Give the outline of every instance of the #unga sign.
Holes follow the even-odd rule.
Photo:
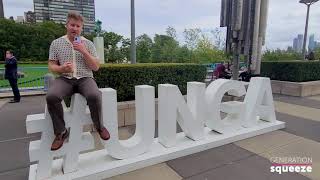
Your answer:
[[[102,89],[102,115],[104,125],[109,129],[111,137],[108,141],[101,140],[105,148],[101,150],[95,150],[93,137],[90,132],[83,132],[83,126],[91,123],[90,115],[86,110],[86,101],[80,94],[73,96],[70,109],[66,108],[64,115],[66,122],[66,126],[71,128],[69,139],[59,151],[50,151],[50,147],[54,137],[52,122],[47,110],[42,114],[29,115],[26,120],[27,132],[31,133],[42,132],[41,139],[30,143],[29,151],[30,161],[38,163],[30,166],[29,175],[29,180],[49,179],[60,180],[83,179],[102,179],[173,159],[216,147],[279,129],[284,128],[284,123],[276,120],[270,81],[268,78],[256,77],[252,78],[247,90],[242,82],[220,79],[213,82],[206,88],[205,83],[191,82],[187,83],[187,97],[186,101],[176,85],[162,84],[158,86],[158,138],[154,138],[155,132],[155,87],[144,85],[135,87],[136,127],[135,135],[126,140],[119,140],[118,133],[118,120],[116,91],[110,88]],[[225,93],[238,97],[245,96],[244,102],[237,101],[221,102]],[[176,121],[181,127],[184,132],[176,133]],[[226,117],[221,119],[220,112],[226,113]]]

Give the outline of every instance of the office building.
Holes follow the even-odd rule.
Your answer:
[[[302,52],[303,46],[303,38],[304,38],[302,34],[298,34],[298,52]]]
[[[30,11],[26,12],[25,13],[25,22],[28,23],[36,23],[36,17],[34,12]]]
[[[296,52],[302,52],[303,44],[303,36],[304,35],[300,34],[295,38],[294,37],[293,44],[293,50]]]
[[[298,50],[298,38],[294,38],[293,43],[293,51],[297,52]]]
[[[25,22],[24,17],[25,16],[17,16],[16,22],[19,23],[24,23]]]
[[[78,12],[83,16],[85,20],[84,25],[84,33],[90,33],[94,31],[95,23],[95,9],[94,0],[34,0],[34,7],[36,19],[36,22],[42,22],[47,20],[51,20],[58,23],[63,23],[64,25],[66,21],[66,17],[69,11],[73,10]]]

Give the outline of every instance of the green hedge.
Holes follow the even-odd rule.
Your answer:
[[[103,65],[100,70],[94,73],[95,78],[99,87],[101,88],[106,87],[110,87],[117,90],[118,101],[126,101],[135,99],[134,95],[135,93],[133,88],[137,85],[149,85],[154,86],[157,93],[157,85],[167,83],[178,85],[182,93],[186,95],[187,86],[187,82],[194,81],[203,82],[205,78],[206,74],[206,67],[202,65],[196,64],[138,64],[132,65],[115,64],[111,65]]]
[[[320,80],[320,61],[292,61],[288,62],[262,62],[261,69],[261,76],[270,77],[270,79],[275,80],[287,81],[296,82],[302,82]]]

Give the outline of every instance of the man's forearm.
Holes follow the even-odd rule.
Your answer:
[[[100,66],[99,59],[93,56],[88,52],[84,52],[86,53],[83,53],[83,55],[86,61],[85,62],[86,64],[91,70],[96,71],[98,70]]]
[[[61,74],[62,72],[62,70],[60,66],[55,64],[50,64],[49,66],[49,70],[54,73]]]

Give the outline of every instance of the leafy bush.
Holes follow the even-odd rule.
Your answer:
[[[296,52],[290,51],[285,51],[281,50],[277,49],[279,50],[268,50],[263,54],[262,61],[286,61],[297,60],[302,59],[301,54],[300,54]]]
[[[281,61],[283,62],[262,62],[261,69],[261,75],[266,77],[270,77],[273,80],[289,81],[294,82],[300,82],[311,81],[320,80],[320,61],[295,61],[285,62]]]
[[[111,64],[103,65],[100,70],[94,73],[95,78],[99,87],[101,88],[105,87],[109,87],[117,90],[118,101],[126,101],[135,99],[135,94],[134,87],[137,85],[149,85],[154,86],[157,93],[157,85],[160,84],[170,83],[171,84],[177,85],[183,94],[186,94],[187,88],[187,82],[194,81],[203,82],[205,78],[206,74],[206,67],[202,65],[194,64],[169,64],[137,64],[133,65],[123,64]]]

